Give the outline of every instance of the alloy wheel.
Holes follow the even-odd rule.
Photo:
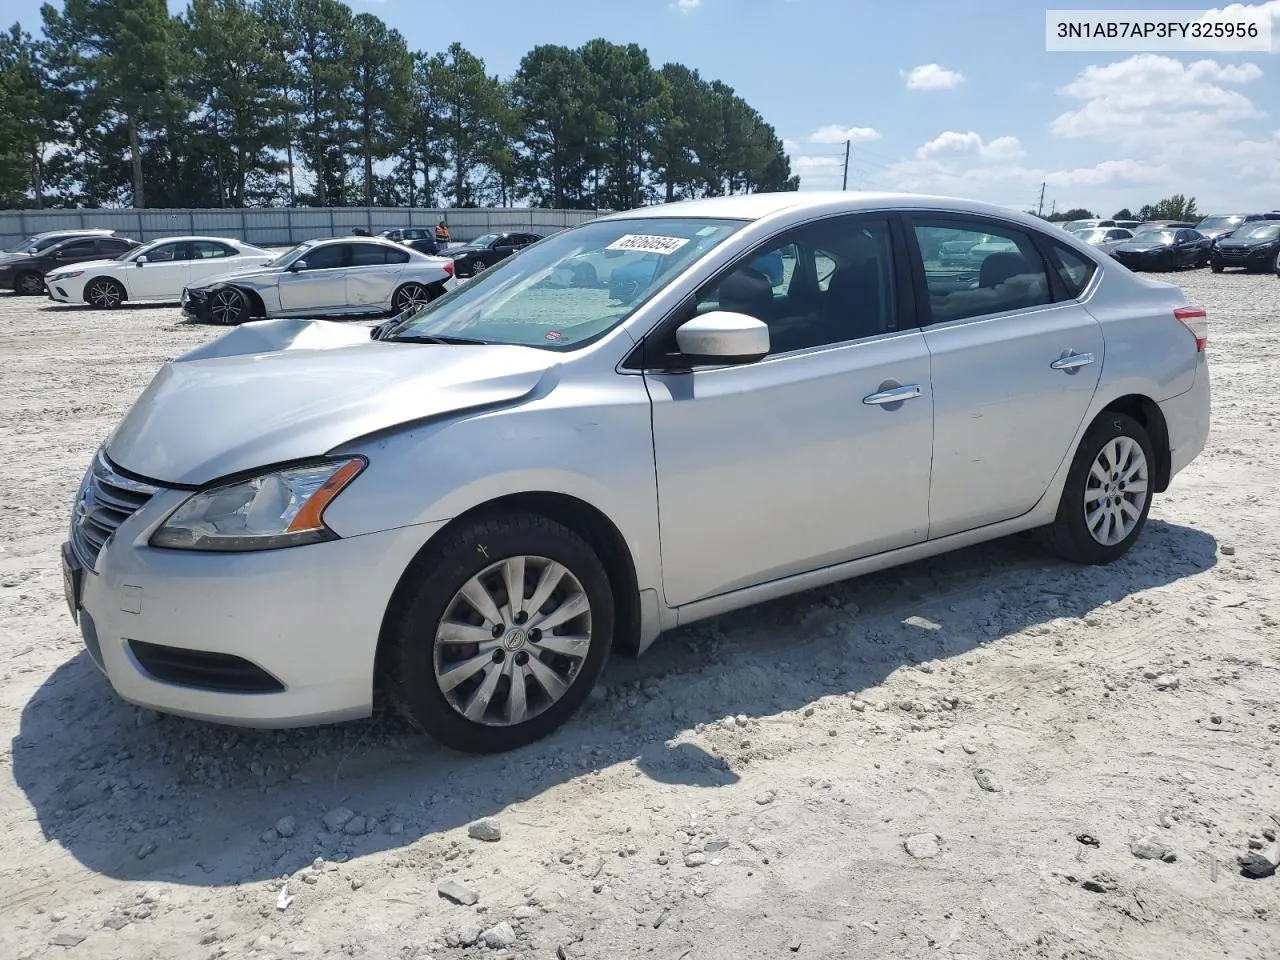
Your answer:
[[[483,260],[477,260],[472,264],[473,275],[477,274],[486,269],[487,265]]]
[[[106,309],[117,307],[121,301],[120,291],[114,284],[108,281],[97,281],[90,286],[88,293],[88,300],[93,306]]]
[[[1083,506],[1086,526],[1095,541],[1104,546],[1115,546],[1127,538],[1141,520],[1148,493],[1148,465],[1140,443],[1127,436],[1119,436],[1105,444],[1091,466],[1085,489]]]
[[[18,284],[19,292],[25,295],[32,295],[39,294],[44,288],[44,282],[42,278],[34,274],[27,274],[20,278]]]
[[[240,321],[243,311],[243,298],[236,290],[220,290],[213,295],[209,313],[216,324],[233,325]]]
[[[408,284],[397,293],[396,301],[393,306],[397,314],[405,314],[418,311],[427,305],[431,301],[427,289],[417,284]]]
[[[436,683],[452,708],[470,721],[487,726],[514,726],[533,718],[560,700],[568,691],[583,667],[592,643],[592,607],[581,582],[565,565],[540,556],[517,556],[493,563],[465,582],[447,605],[434,637],[433,664]]]

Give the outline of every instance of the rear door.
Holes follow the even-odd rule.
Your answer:
[[[1097,268],[1093,261],[1046,237],[1042,241],[1048,260],[1026,229],[999,221],[967,216],[913,214],[908,219],[925,342],[931,359],[935,417],[935,437],[929,511],[931,539],[1021,516],[1040,500],[1065,456],[1093,397],[1103,363],[1102,328],[1078,300]],[[958,233],[1010,242],[1013,250],[987,253],[972,271],[958,271],[928,254],[939,247],[939,237],[952,238]]]
[[[190,282],[198,281],[236,268],[236,261],[228,259],[238,256],[239,250],[227,244],[212,240],[199,240],[189,242],[191,257],[189,267]]]
[[[46,270],[51,270],[57,267],[79,262],[83,262],[97,258],[99,254],[96,240],[91,238],[66,242],[57,247],[48,258],[51,262]]]
[[[409,261],[410,255],[407,251],[378,244],[353,244],[351,265],[346,274],[346,301],[353,310],[387,309],[405,264]]]
[[[279,279],[279,293],[282,312],[287,315],[304,312],[325,313],[341,313],[347,309],[346,279],[352,249],[356,244],[341,242],[318,245],[307,250],[302,259],[307,268],[283,271]]]
[[[190,276],[190,245],[186,240],[159,244],[147,251],[145,263],[136,260],[122,271],[122,276],[131,299],[178,299]]]

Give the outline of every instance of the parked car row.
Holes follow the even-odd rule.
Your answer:
[[[1214,272],[1221,272],[1230,267],[1239,267],[1249,271],[1274,271],[1280,278],[1280,210],[1268,213],[1214,215],[1204,218],[1197,224],[1180,221],[1148,221],[1128,227],[1131,221],[1097,220],[1070,221],[1063,228],[1085,242],[1102,250],[1134,270],[1168,270],[1209,265]]]

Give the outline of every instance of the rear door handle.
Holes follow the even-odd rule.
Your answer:
[[[919,385],[904,385],[880,391],[864,397],[862,403],[869,405],[882,405],[895,403],[919,397],[923,394]]]
[[[1095,356],[1091,353],[1071,353],[1061,357],[1050,364],[1052,369],[1070,371],[1089,365],[1095,362]]]

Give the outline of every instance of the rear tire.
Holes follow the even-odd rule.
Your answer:
[[[1104,412],[1085,433],[1069,471],[1054,523],[1046,530],[1048,547],[1071,562],[1092,565],[1109,563],[1124,555],[1138,539],[1147,520],[1151,502],[1156,460],[1150,438],[1141,424],[1125,413]]]
[[[45,291],[45,283],[42,275],[35,272],[27,272],[18,275],[14,281],[14,291],[20,295],[27,296],[39,295]]]
[[[522,747],[552,733],[579,709],[602,672],[612,644],[614,625],[613,595],[607,572],[592,548],[572,530],[537,514],[515,513],[482,518],[463,524],[413,562],[390,610],[379,659],[379,675],[390,702],[411,725],[449,747],[467,753],[498,753]],[[537,605],[513,612],[508,584],[521,590],[520,606],[542,595]],[[555,611],[578,611],[555,622],[544,636],[536,625]]]
[[[126,298],[126,291],[119,282],[109,278],[100,277],[93,280],[85,286],[85,301],[91,306],[98,309],[118,309]]]

